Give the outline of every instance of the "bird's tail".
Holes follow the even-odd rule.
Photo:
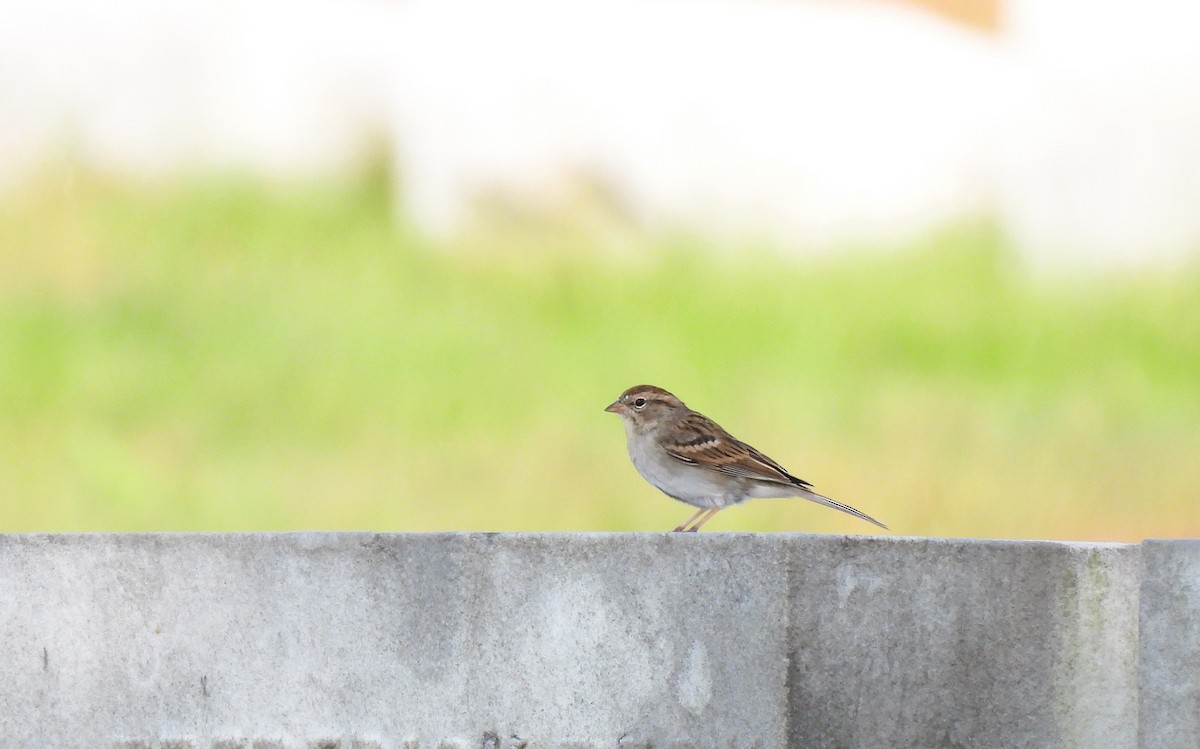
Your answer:
[[[829,508],[838,510],[866,521],[886,530],[888,527],[884,524],[862,512],[850,506],[816,493],[804,488],[796,487],[799,493],[798,496]]]

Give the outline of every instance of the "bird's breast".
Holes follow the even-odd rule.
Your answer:
[[[740,488],[736,479],[717,472],[684,462],[669,455],[657,442],[653,435],[640,435],[630,432],[627,440],[630,457],[638,473],[647,481],[661,491],[676,499],[697,507],[721,507],[741,501],[747,496]]]

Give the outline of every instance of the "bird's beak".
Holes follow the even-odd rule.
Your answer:
[[[627,410],[627,407],[618,400],[615,401],[604,409],[607,412],[622,414]]]

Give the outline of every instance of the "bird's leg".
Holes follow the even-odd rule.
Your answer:
[[[703,525],[722,509],[724,509],[720,507],[707,510],[705,515],[702,517],[691,527],[687,529],[690,532],[697,532],[700,528]]]
[[[673,532],[682,532],[695,520],[703,513],[707,511],[706,507],[698,510],[683,523],[675,528]]]

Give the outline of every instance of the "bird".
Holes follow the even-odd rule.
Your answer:
[[[887,530],[886,525],[855,508],[814,492],[810,483],[791,474],[777,462],[750,445],[737,439],[711,419],[691,409],[672,393],[654,385],[637,385],[626,390],[604,410],[620,416],[624,424],[629,455],[638,473],[652,485],[672,498],[697,508],[696,512],[674,530],[695,532],[721,510],[750,498],[799,497],[851,515]]]

